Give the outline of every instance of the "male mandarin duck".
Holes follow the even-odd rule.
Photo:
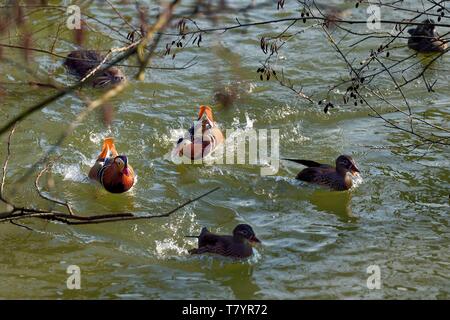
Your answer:
[[[211,107],[207,106],[200,106],[200,109],[197,120],[192,126],[184,137],[179,139],[176,146],[173,151],[172,154],[180,157],[185,156],[193,160],[202,159],[213,152],[217,147],[223,143],[224,137],[221,131],[214,121]]]
[[[88,75],[90,71],[97,67],[103,60],[104,56],[93,50],[77,50],[71,52],[65,60],[64,64],[68,69],[71,73],[75,75],[81,79]],[[118,68],[113,66],[109,68],[101,73],[95,76],[91,81],[94,88],[100,87],[104,87],[117,84],[126,80],[126,78],[122,71]]]
[[[336,160],[336,168],[326,164],[321,164],[310,160],[290,159],[282,159],[298,163],[308,167],[302,170],[296,177],[296,179],[329,187],[334,190],[341,191],[350,189],[353,185],[352,177],[359,173],[360,171],[352,157],[347,155],[340,155]]]
[[[203,228],[199,236],[189,236],[198,238],[198,248],[189,250],[189,254],[195,254],[212,253],[234,258],[245,258],[250,257],[253,253],[252,244],[261,242],[256,236],[251,226],[247,224],[238,224],[233,231],[233,235],[219,235],[209,232],[206,227]]]
[[[449,45],[442,39],[441,39],[435,28],[435,22],[431,19],[427,19],[423,21],[423,25],[419,25],[415,28],[407,30],[411,36],[408,40],[408,47],[419,52],[442,52],[446,50]]]
[[[135,181],[135,176],[132,168],[128,163],[128,158],[124,155],[119,155],[115,147],[113,138],[105,138],[102,149],[94,165],[90,170],[89,174],[89,178],[97,181],[102,184],[106,190],[112,193],[122,193],[128,191],[133,185]]]

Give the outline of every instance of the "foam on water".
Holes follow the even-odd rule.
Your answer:
[[[106,137],[112,136],[112,132],[109,130],[106,132],[97,133],[95,132],[90,132],[89,137],[90,141],[94,144],[97,145],[101,145]]]
[[[361,175],[359,174],[355,175],[357,176],[352,176],[352,180],[353,184],[352,188],[355,188],[361,185],[363,182],[364,181]]]
[[[155,244],[156,256],[160,259],[164,259],[168,257],[169,256],[176,256],[185,255],[189,252],[184,248],[179,246],[173,238],[166,238],[166,239],[159,241],[161,240],[155,240]]]
[[[53,167],[53,171],[58,174],[62,175],[64,181],[68,180],[78,182],[89,182],[89,180],[87,174],[81,169],[80,164],[58,164]]]

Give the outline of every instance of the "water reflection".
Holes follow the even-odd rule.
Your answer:
[[[350,218],[351,219],[356,219],[357,217],[352,213],[351,199],[352,195],[351,191],[337,191],[319,190],[315,190],[312,194],[310,198],[311,203],[320,211],[331,213],[336,215],[340,218],[346,221]]]
[[[256,283],[253,278],[254,266],[248,262],[234,262],[230,263],[229,259],[224,260],[215,258],[211,267],[205,270],[205,278],[212,281],[221,283],[221,287],[228,288],[231,290],[235,299],[248,299],[248,297],[256,297],[257,294],[261,289]]]

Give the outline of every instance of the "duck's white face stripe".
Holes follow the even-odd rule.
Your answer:
[[[213,122],[208,118],[207,119],[208,123],[211,127],[211,128],[215,126]]]

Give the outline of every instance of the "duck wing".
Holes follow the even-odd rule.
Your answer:
[[[208,246],[214,246],[225,236],[222,236],[212,233],[205,227],[203,227],[201,232],[198,238],[198,245],[199,247]]]
[[[232,241],[232,236],[226,236],[214,234],[209,231],[205,226],[198,237],[198,248],[188,251],[192,254],[210,253],[225,254],[227,251],[227,249]]]
[[[295,179],[301,180],[307,182],[311,182],[323,184],[320,182],[322,182],[326,183],[329,179],[330,180],[332,175],[336,172],[334,168],[330,167],[310,167],[305,169],[298,173],[298,174]]]
[[[103,143],[102,150],[97,160],[103,159],[107,159],[109,158],[118,156],[118,153],[115,147],[114,142],[114,138],[110,137],[106,138],[105,138]]]
[[[251,256],[253,253],[251,246],[247,243],[238,242],[234,240],[233,236],[229,235],[220,235],[214,234],[208,231],[207,228],[203,228],[198,238],[198,248],[193,249],[189,250],[189,254],[198,254],[211,253],[220,255],[228,257],[239,258],[245,258]]]
[[[349,189],[351,186],[351,182],[348,186],[346,179],[339,175],[333,167],[327,168],[319,168],[307,168],[301,171],[296,177],[296,179],[307,182],[329,187],[329,188],[340,191]]]

